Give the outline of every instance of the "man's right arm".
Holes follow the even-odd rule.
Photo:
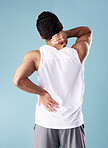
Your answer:
[[[30,51],[28,52],[24,55],[23,60],[21,64],[17,69],[14,76],[13,81],[14,85],[18,87],[20,89],[27,92],[35,94],[44,95],[44,94],[46,91],[42,88],[32,82],[29,78],[29,76],[31,76],[35,71],[36,70],[35,63],[34,54],[36,57],[36,55],[35,51]]]
[[[92,38],[92,30],[88,27],[79,27],[66,31],[67,34],[67,38],[73,37],[77,37],[77,39],[75,43],[72,47],[73,48],[77,50],[81,63],[83,63],[87,56],[89,52],[90,46],[91,48]]]

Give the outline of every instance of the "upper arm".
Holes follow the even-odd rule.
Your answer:
[[[91,31],[85,35],[82,36],[77,39],[75,43],[72,47],[73,48],[77,50],[79,57],[79,58],[81,62],[82,63],[83,63],[87,56],[89,52],[90,46],[91,48],[92,38],[92,31]]]
[[[30,51],[24,55],[23,60],[21,64],[17,69],[15,73],[14,78],[13,80],[16,85],[21,79],[23,79],[29,77],[36,69],[35,70],[35,65],[33,51]]]

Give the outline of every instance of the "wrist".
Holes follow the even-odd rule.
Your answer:
[[[40,96],[43,96],[47,91],[43,89],[41,92]]]
[[[66,30],[65,32],[68,39],[69,37],[70,39],[70,30]]]

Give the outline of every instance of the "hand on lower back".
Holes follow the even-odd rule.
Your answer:
[[[56,105],[59,105],[59,103],[52,99],[51,95],[46,91],[43,95],[40,95],[39,101],[39,105],[41,105],[41,102],[43,104],[48,111],[57,111],[51,106],[57,107],[55,108],[60,108],[60,107]]]
[[[66,46],[68,41],[67,38],[67,33],[66,32],[62,30],[63,31],[61,31],[53,36],[51,40],[51,43],[54,44],[62,44],[62,47],[65,47]]]

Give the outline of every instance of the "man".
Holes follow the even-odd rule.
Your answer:
[[[24,55],[23,61],[16,71],[14,76],[13,83],[19,88],[27,92],[37,94],[38,98],[38,101],[36,105],[35,121],[34,130],[34,139],[33,148],[59,148],[59,146],[62,148],[86,148],[84,127],[84,123],[82,111],[83,96],[85,87],[84,82],[84,62],[89,52],[91,46],[92,38],[92,30],[88,27],[83,26],[72,29],[65,31],[64,32],[63,27],[57,16],[53,13],[47,11],[43,11],[38,17],[36,24],[39,34],[41,38],[46,40],[46,45],[41,46],[39,49],[30,51]],[[28,77],[36,71],[38,75],[38,85],[34,84]],[[75,44],[71,47],[66,47],[68,39],[72,37],[77,37]]]

